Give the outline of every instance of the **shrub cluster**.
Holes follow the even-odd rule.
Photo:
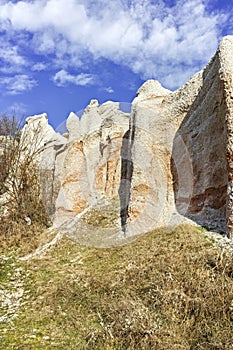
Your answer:
[[[32,141],[22,131],[22,123],[18,121],[15,116],[9,117],[4,115],[0,119],[0,193],[1,207],[0,216],[1,220],[0,224],[1,234],[7,237],[12,234],[12,222],[17,223],[20,227],[31,223],[48,224],[48,217],[41,199],[40,195],[39,172],[37,160],[38,159],[40,134],[36,130]]]

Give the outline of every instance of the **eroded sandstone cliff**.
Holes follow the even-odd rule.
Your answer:
[[[173,92],[163,88],[157,81],[149,80],[140,88],[132,104],[132,109],[130,117],[119,109],[119,103],[108,102],[99,106],[97,101],[93,99],[80,119],[72,112],[67,121],[67,135],[62,136],[55,133],[46,146],[41,159],[41,184],[43,201],[56,226],[63,232],[86,244],[98,246],[109,246],[123,243],[127,240],[160,226],[175,225],[189,219],[209,228],[221,232],[228,232],[228,237],[232,236],[233,226],[233,94],[233,65],[232,61],[233,47],[233,37],[224,37],[216,53],[204,70],[196,74],[181,88]]]
[[[139,89],[139,96],[134,100],[131,120],[132,165],[134,169],[131,183],[128,227],[129,235],[137,231],[142,232],[157,226],[173,224],[180,221],[179,214],[213,230],[223,232],[227,231],[229,238],[232,234],[232,158],[232,96],[233,86],[232,81],[233,67],[232,63],[233,43],[233,37],[226,37],[222,41],[217,52],[205,69],[194,76],[180,89],[165,96],[161,99],[162,92],[156,90],[154,83],[150,82],[145,83],[142,96]]]
[[[84,209],[91,207],[99,203],[106,202],[111,199],[118,196],[118,191],[121,179],[121,152],[123,136],[128,129],[129,116],[121,111],[118,103],[108,102],[100,106],[94,99],[86,109],[80,120],[74,113],[71,113],[66,122],[68,134],[62,141],[52,141],[47,147],[43,154],[41,165],[42,188],[43,192],[44,202],[53,218],[55,226],[59,226],[68,219],[74,217],[78,214],[82,213]]]

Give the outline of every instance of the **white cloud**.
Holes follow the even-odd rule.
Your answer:
[[[15,65],[21,66],[26,64],[26,60],[18,53],[18,49],[16,46],[8,47],[2,44],[0,54],[0,59],[4,60],[5,62],[9,62]]]
[[[53,78],[53,80],[56,85],[61,87],[66,85],[68,84],[72,84],[80,86],[92,85],[93,84],[95,80],[95,76],[91,74],[81,73],[77,75],[73,75],[64,70],[61,70],[55,74]]]
[[[113,91],[112,87],[108,87],[103,89],[108,93],[114,93],[114,89]]]
[[[29,76],[24,74],[19,74],[21,75],[16,75],[12,77],[5,77],[0,80],[0,86],[4,88],[5,89],[4,93],[6,94],[13,95],[19,94],[24,92],[30,90],[37,85],[37,82]]]
[[[19,49],[17,45],[12,45],[2,38],[0,40],[0,71],[4,73],[9,73],[20,72],[24,67],[28,65],[28,63],[27,59],[20,54]]]
[[[56,57],[56,61],[63,69],[72,66],[80,66],[85,64],[87,55],[91,54],[94,60],[102,58],[108,59],[118,64],[123,64],[127,66],[133,71],[145,78],[156,78],[167,82],[169,88],[177,86],[177,82],[192,74],[207,62],[216,49],[219,39],[219,29],[227,17],[216,11],[212,13],[207,13],[204,0],[178,0],[175,6],[168,8],[163,0],[157,2],[146,0],[133,0],[125,2],[120,0],[109,1],[105,0],[98,0],[94,2],[90,0],[39,0],[31,2],[25,0],[14,3],[7,1],[0,4],[0,22],[10,24],[15,31],[28,31],[33,37],[31,44],[35,51],[45,55],[52,55]],[[78,76],[71,76],[64,70],[56,74],[54,81],[61,85],[65,82],[79,83]]]
[[[32,66],[32,71],[36,71],[40,72],[38,71],[43,71],[47,69],[47,65],[45,63],[39,62],[35,64]]]

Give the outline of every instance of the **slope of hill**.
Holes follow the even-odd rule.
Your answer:
[[[29,252],[28,248],[31,238],[29,232],[11,244],[11,248],[1,248],[0,262],[1,266],[0,317],[0,349],[49,349],[75,350],[80,349],[128,349],[187,350],[191,349],[208,350],[228,350],[233,348],[233,263],[231,254],[215,246],[212,241],[203,234],[203,229],[191,226],[180,226],[173,229],[159,229],[143,236],[129,245],[110,249],[97,249],[81,246],[64,237],[54,246],[43,255],[27,261],[19,261],[19,256]],[[37,235],[37,244],[47,239],[42,235]]]

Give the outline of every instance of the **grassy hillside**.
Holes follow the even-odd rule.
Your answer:
[[[233,350],[233,261],[231,256],[214,247],[211,241],[204,236],[200,229],[189,226],[182,226],[173,230],[161,229],[149,233],[130,245],[114,249],[94,249],[80,246],[64,237],[43,256],[24,262],[17,259],[19,255],[28,252],[30,236],[26,233],[9,246],[2,245],[0,259],[0,281],[1,285],[0,296],[0,349],[5,350],[11,349],[24,350],[59,349],[64,350],[95,349],[108,350],[112,349],[201,350]],[[33,237],[30,241],[38,243],[41,239]],[[31,250],[37,244],[31,245]]]

